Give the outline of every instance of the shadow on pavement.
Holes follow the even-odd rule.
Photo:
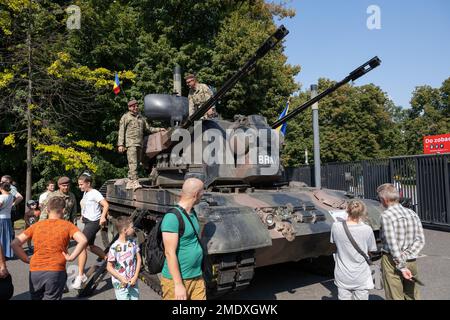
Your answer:
[[[255,271],[255,275],[249,287],[242,291],[232,293],[220,299],[221,300],[234,299],[250,299],[273,300],[277,299],[276,294],[286,292],[292,295],[296,294],[298,289],[318,283],[322,284],[331,291],[331,286],[333,286],[337,297],[337,291],[332,281],[332,276],[327,276],[320,272],[320,274],[311,274],[311,270],[305,271],[305,262],[293,262],[270,266],[257,268]],[[331,284],[328,286],[328,281]],[[283,299],[287,299],[285,296]]]
[[[31,298],[29,292],[23,292],[23,293],[16,295],[11,298],[11,300],[30,300]]]

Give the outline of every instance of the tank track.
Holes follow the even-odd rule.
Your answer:
[[[205,272],[205,279],[207,283],[207,288],[208,298],[217,298],[234,291],[242,290],[248,287],[254,275],[255,264],[254,251],[250,249],[250,251],[211,256],[209,257],[212,264],[211,268],[211,272]]]

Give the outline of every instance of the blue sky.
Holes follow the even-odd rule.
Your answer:
[[[286,37],[285,50],[289,64],[301,64],[302,70],[295,79],[302,84],[302,90],[307,89],[321,77],[340,80],[355,68],[376,55],[383,61],[381,65],[355,82],[356,85],[372,83],[381,87],[397,105],[407,108],[414,88],[420,85],[430,85],[434,87],[440,87],[443,81],[450,76],[450,1],[446,0],[332,0],[291,0],[287,5],[296,9],[296,17],[288,19],[274,20],[277,25],[284,24],[290,32]],[[381,29],[368,30],[366,22],[369,16],[366,9],[371,5],[378,5],[381,13]]]

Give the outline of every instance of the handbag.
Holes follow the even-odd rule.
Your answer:
[[[344,230],[347,236],[351,243],[358,253],[362,255],[368,264],[370,268],[372,277],[374,284],[375,289],[379,290],[383,289],[382,270],[380,265],[378,264],[374,264],[367,254],[363,252],[354,239],[349,230],[346,221],[341,222],[343,223]]]

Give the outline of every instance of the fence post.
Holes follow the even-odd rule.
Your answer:
[[[389,158],[389,175],[390,183],[394,184],[395,180],[394,182],[394,168],[393,159],[391,158]]]
[[[447,217],[446,225],[450,224],[450,184],[449,165],[449,160],[450,160],[448,156],[444,156],[444,187],[446,206],[446,219]]]
[[[363,198],[366,199],[368,198],[368,194],[369,186],[368,184],[369,180],[367,166],[367,162],[366,160],[362,160],[362,169],[363,185],[362,183],[363,189]]]

